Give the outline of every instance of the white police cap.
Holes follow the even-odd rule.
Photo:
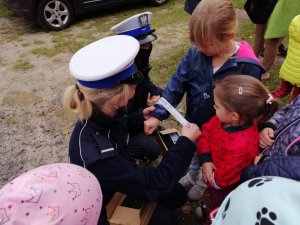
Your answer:
[[[71,59],[69,66],[70,73],[76,78],[81,85],[92,88],[107,88],[112,87],[127,79],[135,73],[134,59],[139,51],[140,44],[135,38],[124,35],[116,35],[104,38],[90,44],[82,48],[75,53]]]
[[[141,45],[144,44],[151,42],[157,39],[157,37],[153,32],[156,30],[152,30],[150,26],[150,20],[152,16],[152,12],[145,12],[133,16],[127,19],[112,27],[111,30],[114,31],[119,34],[124,35],[128,35],[134,37],[138,40]]]

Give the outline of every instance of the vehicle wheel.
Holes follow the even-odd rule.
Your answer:
[[[168,1],[166,0],[149,0],[150,4],[154,5],[155,6],[160,6],[166,3]]]
[[[69,27],[73,20],[73,15],[74,17],[72,5],[70,4],[68,0],[41,0],[38,5],[37,10],[37,20],[40,25],[45,28],[49,30],[51,30],[58,31],[66,28]]]

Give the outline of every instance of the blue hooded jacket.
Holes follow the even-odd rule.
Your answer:
[[[169,101],[171,105],[176,106],[179,104],[185,93],[186,95],[186,113],[185,117],[190,123],[195,123],[199,126],[208,121],[215,113],[213,106],[214,105],[213,92],[214,82],[220,80],[229,75],[250,75],[260,80],[261,74],[265,72],[264,68],[259,63],[251,48],[248,43],[241,41],[239,50],[220,67],[215,74],[213,74],[212,57],[203,54],[197,50],[196,46],[191,47],[187,53],[183,58],[179,66],[168,83],[162,95],[165,99]],[[166,119],[169,115],[166,109],[156,104],[156,108],[152,115],[160,120]]]

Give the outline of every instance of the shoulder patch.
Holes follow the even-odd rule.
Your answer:
[[[93,134],[93,136],[98,146],[98,149],[100,153],[100,158],[103,159],[111,158],[116,156],[117,154],[117,152],[114,147],[110,140],[100,134],[96,133],[97,134]]]

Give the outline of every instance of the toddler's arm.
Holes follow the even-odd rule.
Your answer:
[[[148,107],[144,109],[143,110],[143,115],[145,120],[149,119],[150,118],[152,113],[155,109],[155,107],[153,106],[149,107]]]
[[[148,119],[144,121],[144,130],[145,134],[149,135],[153,133],[154,131],[158,126],[160,122],[160,120],[155,117],[152,117],[148,118]]]
[[[202,164],[202,170],[203,178],[205,182],[209,182],[213,187],[213,182],[214,178],[213,177],[213,173],[216,168],[214,164],[211,162],[206,162]]]

